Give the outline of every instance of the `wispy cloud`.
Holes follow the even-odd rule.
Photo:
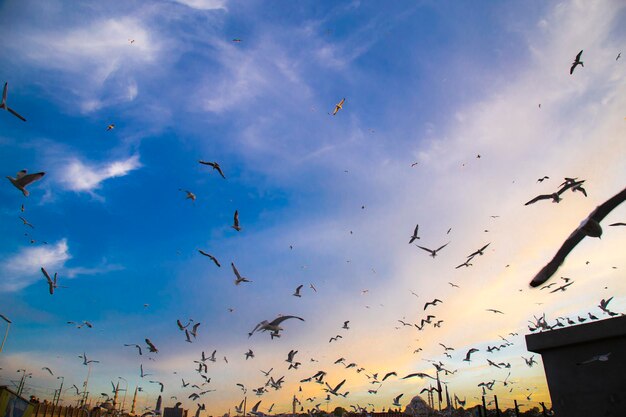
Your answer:
[[[11,292],[18,291],[30,285],[40,279],[44,279],[39,270],[42,266],[53,271],[63,266],[65,262],[71,258],[66,238],[54,244],[34,247],[27,247],[22,249],[14,255],[8,258],[1,264],[0,269],[3,273],[4,278],[0,284],[0,291],[5,292]]]
[[[103,181],[113,178],[127,175],[132,171],[138,169],[141,165],[138,155],[134,155],[126,159],[91,165],[82,161],[77,158],[72,159],[66,163],[60,176],[59,180],[65,189],[77,192],[87,192],[93,194],[93,191],[99,189]]]
[[[183,4],[191,8],[201,10],[227,10],[226,6],[227,0],[172,0],[178,3]]]
[[[53,244],[24,247],[15,254],[4,259],[0,264],[0,270],[5,278],[0,285],[0,292],[16,292],[40,280],[45,281],[39,269],[44,266],[50,273],[59,272],[65,278],[75,278],[79,276],[103,274],[109,272],[123,270],[123,266],[116,264],[110,264],[104,259],[95,267],[73,266],[66,266],[67,261],[72,259],[67,240],[64,238]]]
[[[48,92],[54,102],[63,103],[74,109],[79,108],[82,113],[89,113],[105,107],[134,100],[138,91],[133,73],[162,63],[161,57],[165,41],[138,16],[114,16],[86,21],[73,18],[73,11],[53,7],[45,10],[33,9],[31,19],[18,19],[11,29],[0,29],[0,33],[7,41],[11,60],[21,67],[39,69],[37,79],[43,90]],[[55,21],[64,22],[60,25],[48,24]],[[40,19],[47,24],[36,24]]]

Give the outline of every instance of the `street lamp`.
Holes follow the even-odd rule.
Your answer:
[[[62,376],[58,376],[57,379],[61,379],[61,383],[60,387],[58,391],[58,395],[54,404],[55,407],[58,406],[58,402],[59,403],[62,391],[64,382],[64,377]]]
[[[125,405],[125,401],[128,388],[128,381],[124,378],[120,376],[118,379],[122,379],[126,384],[125,386],[124,393],[123,401],[120,407],[120,412],[124,413],[123,412]]]
[[[1,314],[0,313],[0,318],[7,322],[7,325],[4,337],[1,345],[0,346],[0,354],[2,351],[7,338],[11,323],[13,323],[7,317]]]
[[[32,378],[32,373],[26,373],[26,369],[20,369],[16,372],[23,372],[23,374],[18,387],[17,394],[19,396],[21,396],[25,383],[25,380],[28,376],[28,378]]]

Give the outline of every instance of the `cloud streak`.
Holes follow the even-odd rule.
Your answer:
[[[33,247],[27,247],[22,249],[14,255],[4,260],[0,267],[6,277],[0,285],[0,292],[13,292],[18,291],[32,284],[40,279],[44,280],[39,269],[43,267],[51,271],[56,270],[63,266],[71,257],[66,239],[62,239],[55,244]]]
[[[134,155],[126,159],[113,161],[100,164],[90,165],[76,158],[69,160],[60,176],[59,180],[64,188],[71,191],[80,192],[87,192],[93,195],[93,191],[99,189],[104,181],[113,178],[126,176],[132,171],[141,167],[138,155]]]

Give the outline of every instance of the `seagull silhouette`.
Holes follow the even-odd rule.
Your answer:
[[[301,297],[300,290],[301,290],[303,286],[302,284],[298,286],[295,291],[293,295],[293,296],[300,297]]]
[[[213,256],[202,250],[198,250],[199,253],[209,258],[219,267],[221,267],[221,266],[218,260]]]
[[[233,262],[231,262],[231,266],[233,271],[236,276],[235,285],[238,285],[243,282],[253,282],[244,277],[242,277]]]
[[[146,338],[145,341],[148,346],[149,352],[156,353],[158,353],[158,349],[156,347],[150,340],[151,339]]]
[[[47,271],[42,267],[41,266],[41,270],[45,277],[48,283],[49,287],[49,291],[51,295],[53,295],[56,288],[67,288],[65,287],[59,286],[57,282],[57,273],[54,274],[54,279],[51,279],[51,278]]]
[[[410,238],[409,244],[411,244],[414,240],[419,239],[421,238],[416,235],[418,235],[418,231],[419,225],[417,224],[414,230],[413,234]]]
[[[234,214],[234,219],[233,224],[231,227],[237,231],[239,232],[241,229],[239,222],[239,217],[238,210],[236,210]]]
[[[464,361],[471,362],[471,360],[470,358],[472,353],[478,352],[479,350],[480,349],[472,348],[471,349],[470,348],[466,354],[466,357],[462,360]]]
[[[574,62],[572,64],[570,70],[570,75],[572,75],[575,69],[578,65],[581,65],[583,67],[584,67],[583,63],[580,59],[583,52],[583,50],[581,50],[577,55]]]
[[[218,172],[222,177],[222,178],[226,179],[226,178],[220,166],[217,162],[210,162],[199,160],[198,162],[201,164],[211,166],[213,169],[218,171]]]
[[[431,302],[429,302],[425,303],[424,308],[425,311],[429,305],[437,306],[437,303],[441,303],[442,301],[438,299],[435,299]]]
[[[344,102],[345,104],[345,98],[341,98],[343,99],[338,103],[335,106],[334,110],[332,114],[333,116],[337,114],[339,110],[341,110],[343,107]]]
[[[24,196],[29,196],[29,191],[25,188],[31,183],[41,179],[45,174],[45,172],[41,172],[32,174],[28,174],[26,169],[20,171],[16,174],[16,178],[8,176],[7,177],[12,184],[22,192]]]
[[[525,205],[529,205],[541,200],[547,199],[551,199],[555,203],[559,203],[561,200],[561,195],[567,190],[571,188],[574,189],[578,189],[581,191],[583,191],[580,186],[586,181],[582,180],[580,181],[566,181],[557,192],[550,194],[543,194],[536,197],[532,199],[525,203]]]
[[[436,254],[450,243],[449,242],[434,250],[424,247],[417,245],[416,246],[430,253],[430,256],[434,258],[438,255]]]
[[[544,283],[551,278],[565,260],[567,256],[583,238],[587,236],[600,238],[603,232],[600,223],[609,213],[623,202],[626,198],[626,188],[625,188],[592,211],[570,235],[565,241],[554,256],[537,274],[530,282],[530,287],[536,287]]]

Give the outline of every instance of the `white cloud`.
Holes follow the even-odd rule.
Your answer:
[[[178,3],[183,4],[191,8],[201,10],[217,10],[221,9],[223,10],[227,10],[226,6],[227,0],[173,0]]]
[[[50,273],[58,272],[61,278],[74,278],[78,276],[95,275],[124,269],[122,265],[112,264],[107,264],[106,259],[102,260],[99,265],[92,267],[75,266],[71,267],[66,266],[66,262],[72,259],[66,238],[53,244],[25,247],[13,255],[0,262],[0,273],[5,277],[0,284],[0,292],[16,292],[36,282],[41,281],[43,286],[45,279],[40,270],[42,266]]]
[[[89,165],[76,158],[69,161],[61,174],[60,181],[66,189],[78,192],[91,192],[99,188],[102,182],[108,179],[112,178],[125,176],[130,172],[141,167],[138,154],[124,160],[114,161],[99,165]]]
[[[4,278],[0,284],[0,292],[10,292],[17,291],[30,285],[40,279],[44,282],[44,278],[40,271],[41,266],[52,271],[59,269],[71,257],[66,239],[63,239],[55,244],[33,247],[26,247],[13,256],[5,260],[0,267],[2,271]]]
[[[156,33],[151,31],[142,19],[131,16],[123,16],[77,23],[66,23],[62,26],[52,28],[48,25],[25,24],[22,20],[12,31],[7,32],[0,29],[0,33],[7,41],[8,48],[12,48],[10,57],[20,66],[45,70],[37,78],[57,102],[66,102],[73,109],[79,108],[83,113],[93,112],[105,107],[134,100],[138,91],[137,85],[130,74],[163,64],[162,52],[164,48],[164,41]],[[52,21],[58,17],[52,12]]]

